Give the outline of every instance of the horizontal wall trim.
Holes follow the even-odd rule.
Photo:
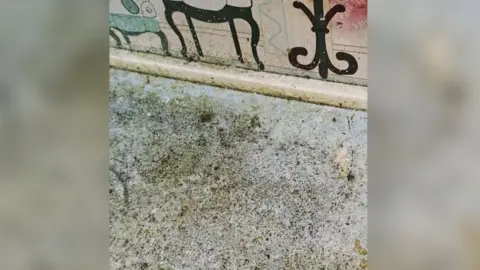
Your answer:
[[[362,86],[350,85],[319,80],[302,78],[236,68],[196,62],[189,62],[185,60],[152,54],[136,52],[114,48],[110,48],[110,66],[115,68],[198,83],[271,96],[339,107],[357,110],[367,110],[367,88]]]

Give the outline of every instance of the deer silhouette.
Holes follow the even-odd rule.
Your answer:
[[[165,7],[165,16],[168,23],[179,39],[182,47],[181,54],[188,59],[185,41],[180,31],[173,20],[172,15],[175,12],[183,13],[185,16],[196,47],[197,52],[200,57],[203,57],[203,53],[192,19],[193,18],[200,21],[211,23],[224,23],[228,22],[229,24],[239,62],[244,63],[244,61],[234,21],[234,19],[243,19],[251,26],[251,47],[253,56],[260,70],[264,70],[264,65],[258,55],[257,48],[260,37],[260,29],[252,14],[252,0],[210,0],[206,6],[205,0],[163,0]]]

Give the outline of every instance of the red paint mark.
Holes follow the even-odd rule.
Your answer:
[[[367,0],[330,0],[330,7],[331,7],[337,4],[345,5],[346,11],[343,13],[338,13],[331,21],[338,24],[338,22],[342,24],[341,28],[349,30],[356,30],[367,27]]]

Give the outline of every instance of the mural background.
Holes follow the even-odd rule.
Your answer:
[[[135,18],[124,20],[123,24],[134,24],[138,26],[135,30],[123,25],[131,31],[132,35],[127,35],[130,45],[117,30],[113,29],[121,44],[111,36],[111,46],[138,51],[184,58],[191,60],[229,65],[257,70],[263,63],[265,71],[312,78],[321,79],[318,69],[304,70],[292,66],[287,55],[293,47],[306,47],[308,55],[298,57],[299,62],[306,64],[312,61],[316,48],[316,37],[312,29],[312,25],[305,13],[293,6],[294,0],[261,0],[255,1],[241,0],[139,0],[134,2],[141,10],[136,14],[131,14],[122,3],[128,0],[110,0],[111,23],[112,28],[112,16],[125,15]],[[329,71],[328,80],[367,85],[367,57],[368,53],[367,26],[367,0],[325,0],[323,4],[325,12],[338,3],[345,6],[345,12],[336,14],[326,28],[331,31],[325,35],[327,52],[333,64],[340,69],[347,68],[347,62],[336,60],[335,53],[344,52],[352,55],[358,63],[358,68],[353,75],[338,75]],[[178,5],[186,4],[197,9],[191,13],[173,12],[172,17],[173,24],[178,28],[179,34],[175,32],[165,15],[166,5]],[[252,42],[255,38],[252,23],[244,19],[249,11],[259,28],[258,45],[254,46],[258,54],[259,61],[255,60]],[[313,12],[313,0],[300,1]],[[180,36],[184,39],[186,48],[183,54]],[[158,22],[158,30],[153,26],[151,17]],[[166,41],[161,38],[163,34],[168,43],[168,50],[165,49]],[[190,27],[188,18],[189,16],[195,31]],[[225,9],[225,4],[235,8]],[[122,23],[113,22],[114,27]],[[213,22],[222,19],[226,22]],[[233,22],[233,30],[230,22],[230,18]],[[161,29],[161,34],[154,32]],[[237,47],[234,40],[238,40]],[[142,11],[142,6],[147,11]]]

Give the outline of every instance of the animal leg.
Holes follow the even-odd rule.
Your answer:
[[[169,56],[170,55],[169,48],[168,39],[167,39],[165,34],[161,31],[155,33],[160,37],[162,45],[163,52],[164,50],[165,55]]]
[[[190,16],[186,15],[187,23],[188,21],[189,28],[192,34],[192,36],[194,40],[195,45],[199,56],[202,57],[204,56],[202,51],[201,47],[197,34]]]
[[[187,51],[185,42],[181,32],[180,31],[174,22],[172,17],[173,11],[169,9],[166,9],[165,12],[165,16],[168,23],[174,32],[175,32],[179,39],[181,43],[182,48],[181,53],[186,59],[187,57]]]
[[[251,13],[244,17],[244,19],[250,24],[252,33],[251,43],[252,53],[255,60],[260,70],[264,70],[265,66],[264,65],[259,58],[257,50],[257,48],[260,38],[260,30],[258,25],[253,17]]]
[[[110,27],[109,32],[110,36],[116,41],[116,45],[117,47],[121,47],[121,41],[120,39],[112,29]]]
[[[231,20],[229,20],[230,30],[231,30],[232,36],[234,43],[238,59],[241,63],[245,63],[244,62],[242,55],[241,49],[235,25],[233,19]]]

